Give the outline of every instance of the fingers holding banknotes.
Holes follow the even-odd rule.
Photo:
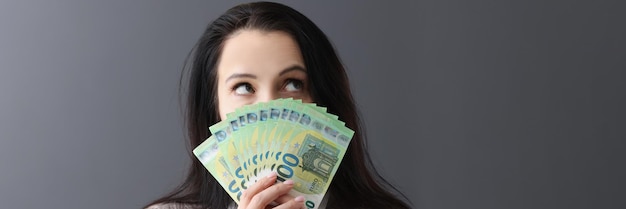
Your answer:
[[[252,185],[242,193],[238,209],[250,209],[271,208],[271,206],[276,205],[275,209],[297,209],[302,207],[304,202],[304,197],[298,197],[294,198],[287,194],[293,187],[293,181],[289,180],[281,183],[274,184],[277,178],[276,173],[273,173],[257,182]]]

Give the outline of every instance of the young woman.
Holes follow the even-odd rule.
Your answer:
[[[321,30],[305,16],[291,8],[277,3],[259,2],[239,5],[229,10],[209,25],[192,52],[187,93],[186,120],[190,148],[195,148],[209,137],[208,127],[220,121],[226,114],[244,105],[290,97],[308,102],[314,102],[321,106],[327,107],[329,112],[338,115],[355,134],[323,201],[319,208],[409,208],[408,204],[396,196],[399,192],[386,182],[374,169],[366,149],[365,143],[346,73],[330,42]],[[171,193],[151,203],[149,209],[176,208],[208,208],[212,209],[235,208],[302,208],[304,198],[287,195],[292,186],[290,181],[274,184],[276,177],[272,176],[256,183],[246,190],[241,197],[240,205],[236,205],[215,179],[189,151],[192,162],[188,176],[184,182]]]

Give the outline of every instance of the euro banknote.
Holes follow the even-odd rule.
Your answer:
[[[209,127],[211,136],[193,150],[193,154],[197,157],[235,202],[239,203],[242,192],[260,179],[272,173],[276,173],[278,182],[289,180],[294,181],[294,188],[288,193],[293,196],[305,196],[304,207],[312,209],[318,208],[328,189],[354,134],[337,116],[327,112],[326,108],[313,104],[291,99],[278,99],[272,101],[243,106],[228,114],[225,119]]]

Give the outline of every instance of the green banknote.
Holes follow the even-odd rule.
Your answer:
[[[314,112],[306,111],[306,108],[299,109],[293,108],[288,118],[291,122],[293,132],[292,135],[286,137],[288,141],[284,142],[283,155],[279,160],[277,170],[278,176],[287,179],[291,179],[295,182],[293,191],[294,195],[303,195],[307,198],[306,207],[314,207],[318,205],[326,192],[334,175],[338,168],[348,146],[340,143],[338,139],[340,135],[352,137],[353,133],[352,131],[327,118],[317,116]],[[309,122],[300,119],[307,116],[311,117]]]
[[[305,196],[305,208],[318,208],[344,156],[354,132],[345,126],[344,122],[338,120],[338,116],[328,113],[326,107],[321,107],[311,103],[303,103],[299,100],[287,99],[280,99],[262,103],[244,106],[228,114],[226,118],[208,128],[212,135],[194,150],[194,154],[227,192],[238,204],[241,192],[262,178],[273,172],[277,173],[279,182],[290,179],[294,181],[294,188],[289,192],[293,196]]]
[[[217,140],[212,136],[203,143],[193,150],[194,154],[204,166],[216,179],[220,184],[235,201],[239,202],[240,197],[243,190],[237,184],[233,174],[231,173],[232,169],[226,165],[224,161],[224,157],[222,152],[220,152],[217,144]]]

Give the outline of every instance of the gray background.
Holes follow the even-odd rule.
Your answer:
[[[498,1],[430,0],[385,2],[381,1],[285,1],[318,24],[332,40],[349,71],[353,89],[367,129],[371,154],[380,172],[419,208],[626,208],[625,176],[626,100],[626,7],[619,1]],[[208,23],[236,3],[225,1],[16,1],[1,0],[0,5],[0,208],[138,208],[165,193],[182,181],[187,164],[177,94],[177,81],[185,56]]]

